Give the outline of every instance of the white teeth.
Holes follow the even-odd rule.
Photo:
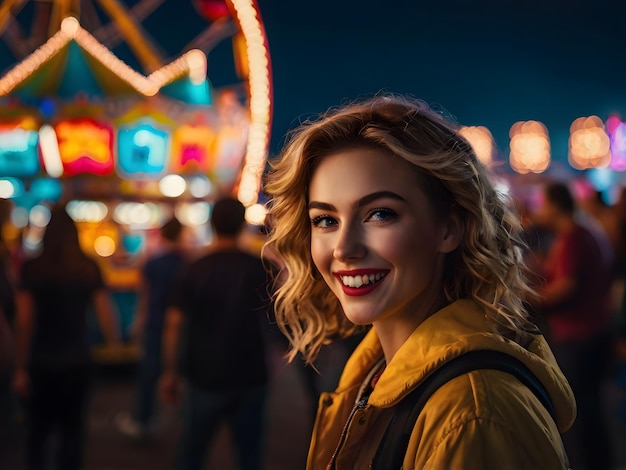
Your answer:
[[[378,281],[384,277],[386,273],[379,272],[379,273],[367,275],[368,274],[353,276],[341,276],[341,279],[344,285],[349,287],[358,288],[365,285],[372,284]]]

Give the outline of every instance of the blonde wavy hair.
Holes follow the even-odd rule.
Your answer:
[[[346,318],[338,301],[317,270],[311,256],[311,224],[308,214],[308,186],[318,162],[329,154],[348,148],[363,147],[379,149],[405,161],[414,171],[437,213],[446,214],[452,210],[457,212],[464,227],[464,236],[460,246],[446,258],[442,297],[449,303],[462,298],[470,298],[483,306],[494,331],[518,342],[524,341],[528,332],[536,330],[525,307],[525,299],[534,294],[525,277],[524,248],[521,224],[511,204],[494,189],[488,169],[478,160],[470,145],[458,133],[458,126],[435,111],[422,101],[399,95],[385,94],[352,102],[329,110],[316,119],[307,121],[292,131],[280,156],[271,163],[264,189],[268,197],[270,232],[265,246],[280,262],[275,278],[274,303],[277,324],[290,341],[292,348],[288,356],[291,361],[300,352],[308,363],[313,362],[322,346],[334,338],[351,336],[360,328]]]

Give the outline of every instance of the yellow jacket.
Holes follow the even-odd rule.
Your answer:
[[[459,300],[431,316],[415,330],[386,367],[375,387],[365,409],[353,410],[361,386],[369,372],[382,357],[382,349],[372,328],[347,362],[335,392],[322,394],[320,400],[307,462],[307,470],[325,470],[336,452],[334,469],[340,470],[369,468],[393,412],[392,408],[441,364],[468,351],[486,349],[505,352],[523,361],[545,387],[555,407],[556,422],[534,394],[513,376],[493,369],[473,371],[451,380],[435,392],[425,406],[414,427],[405,457],[403,469],[469,470],[510,469],[568,469],[568,461],[559,435],[572,425],[576,412],[574,396],[543,336],[537,335],[525,348],[490,331],[482,309],[471,300]],[[337,449],[344,426],[346,434],[341,447]]]

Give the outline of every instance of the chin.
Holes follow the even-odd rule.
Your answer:
[[[349,321],[354,324],[360,326],[366,326],[372,324],[380,315],[362,314],[346,314],[344,310],[344,313]]]

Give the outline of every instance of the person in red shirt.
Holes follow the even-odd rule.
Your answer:
[[[600,226],[579,210],[568,186],[560,181],[546,184],[543,190],[543,201],[537,215],[537,223],[550,231],[554,237],[544,261],[541,273],[545,280],[538,290],[541,299],[537,307],[539,314],[545,317],[549,330],[547,336],[557,360],[574,392],[578,407],[578,417],[571,430],[564,435],[564,442],[574,468],[579,467],[598,469],[610,469],[611,448],[601,400],[601,387],[610,358],[614,310],[611,304],[611,293],[613,256],[610,242]]]

